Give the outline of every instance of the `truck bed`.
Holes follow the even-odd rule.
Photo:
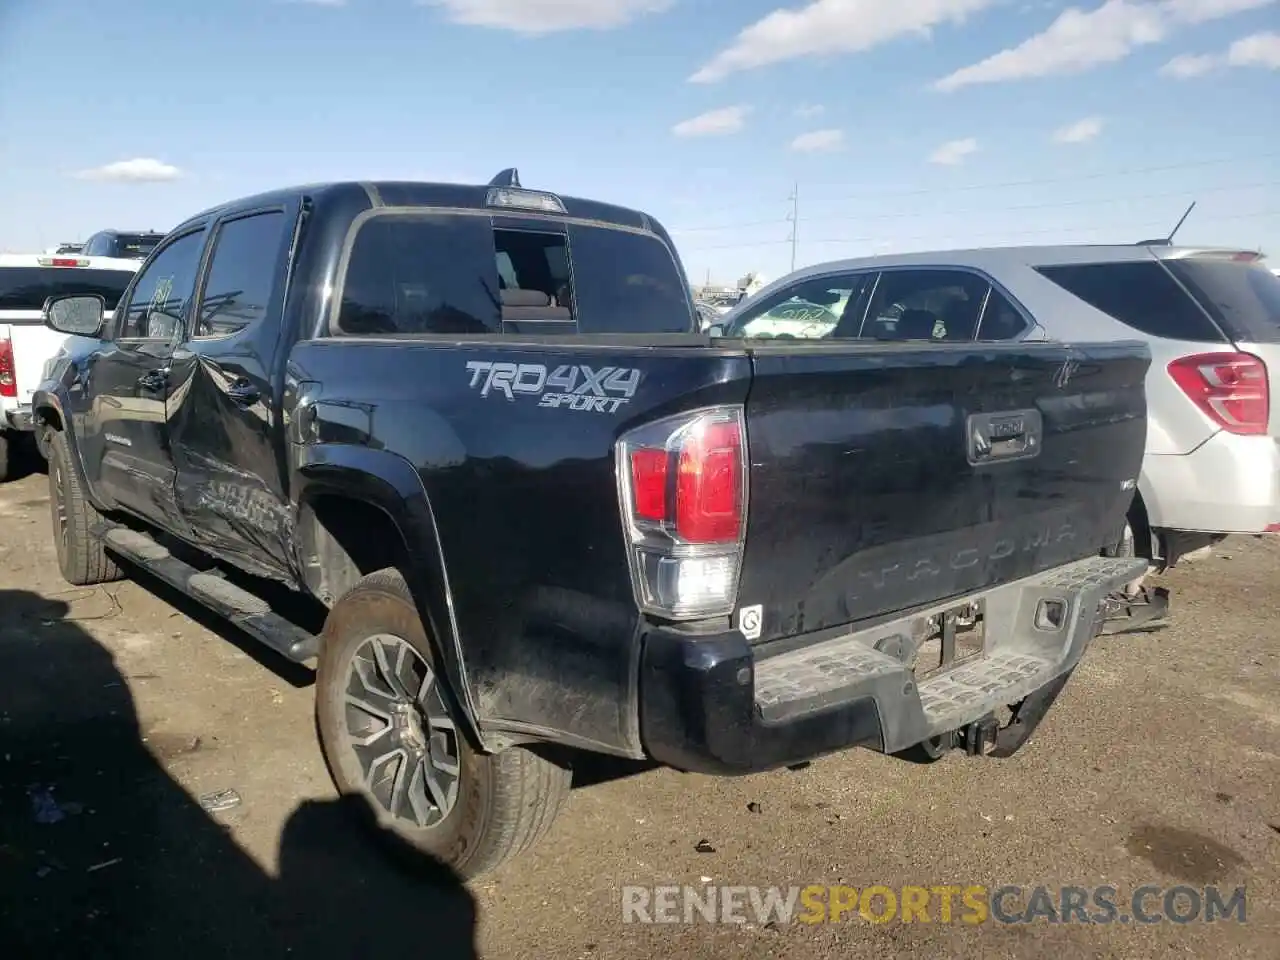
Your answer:
[[[295,389],[307,406],[312,441],[330,461],[342,448],[395,450],[421,479],[447,565],[453,637],[466,652],[469,694],[489,729],[571,731],[582,746],[640,755],[637,673],[649,620],[637,607],[619,501],[617,443],[633,427],[681,412],[724,405],[742,405],[748,455],[746,528],[736,612],[759,606],[761,627],[751,641],[776,653],[1097,555],[1118,533],[1140,465],[1146,424],[1143,380],[1150,356],[1142,343],[893,344],[834,342],[759,345],[690,335],[661,338],[450,339],[443,337],[334,337],[299,343],[290,364],[306,376]],[[309,447],[295,447],[295,470],[320,471],[332,466],[308,462]],[[681,630],[726,629],[734,618]]]

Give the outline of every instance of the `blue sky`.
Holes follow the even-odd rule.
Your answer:
[[[692,278],[730,282],[749,270],[777,277],[791,265],[789,197],[798,184],[798,264],[885,251],[1010,243],[1128,241],[1165,233],[1192,199],[1199,201],[1179,240],[1264,248],[1280,261],[1280,0],[903,0],[585,0],[118,0],[104,8],[87,0],[0,0],[0,251],[37,249],[106,227],[163,229],[218,201],[291,183],[340,178],[393,178],[485,181],[504,166],[517,165],[525,184],[647,209],[671,228]]]

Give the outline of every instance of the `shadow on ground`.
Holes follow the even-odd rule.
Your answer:
[[[471,895],[448,868],[418,858],[411,872],[371,841],[338,802],[306,802],[291,816],[280,838],[279,876],[267,874],[235,844],[228,832],[166,773],[144,746],[130,691],[110,653],[74,622],[66,621],[67,605],[26,592],[0,589],[0,957],[83,957],[293,957],[348,958],[373,955],[475,958],[475,905]]]
[[[37,450],[32,433],[8,433],[9,444],[9,471],[4,482],[12,483],[36,474],[47,475],[47,463]]]

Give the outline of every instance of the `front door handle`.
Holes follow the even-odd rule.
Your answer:
[[[168,371],[162,368],[149,371],[137,379],[137,387],[141,390],[152,392],[161,392],[165,390],[168,380]]]
[[[242,406],[250,406],[258,402],[261,396],[259,389],[247,380],[237,380],[230,385],[227,391],[227,396],[236,404]]]

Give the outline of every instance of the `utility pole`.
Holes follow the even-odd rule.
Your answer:
[[[788,199],[791,203],[792,207],[787,219],[792,223],[792,230],[789,238],[791,245],[791,272],[795,271],[798,239],[798,182],[795,182],[792,193]]]

